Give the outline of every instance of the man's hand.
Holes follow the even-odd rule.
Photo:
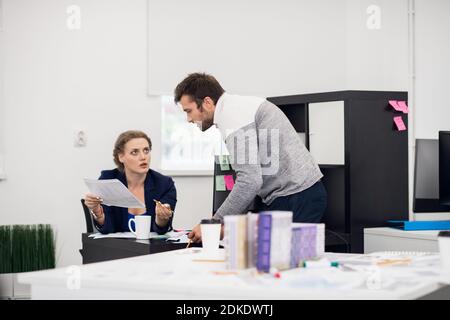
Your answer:
[[[197,243],[201,242],[201,229],[200,224],[197,224],[188,235],[188,238],[191,239],[192,242]],[[220,233],[220,239],[223,240],[224,234],[224,226],[222,223]]]
[[[221,225],[220,236],[220,240],[223,240],[224,236],[224,224]]]
[[[188,235],[188,237],[192,242],[197,243],[201,242],[201,231],[200,224],[197,224]]]

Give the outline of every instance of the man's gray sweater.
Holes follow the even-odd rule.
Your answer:
[[[242,214],[247,212],[247,209],[258,194],[265,204],[270,204],[275,198],[294,194],[300,192],[310,187],[320,180],[323,176],[316,162],[305,146],[300,137],[284,113],[276,106],[270,102],[261,98],[232,95],[224,93],[217,102],[214,118],[214,122],[220,130],[230,154],[230,163],[236,174],[236,182],[228,197],[217,211],[214,217],[221,219],[226,215]]]

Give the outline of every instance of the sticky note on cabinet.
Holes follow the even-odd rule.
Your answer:
[[[406,127],[403,121],[401,116],[398,116],[393,118],[394,122],[396,125],[398,131],[402,131],[406,130]]]
[[[391,106],[397,111],[403,112],[403,108],[398,105],[398,101],[396,100],[389,100],[389,105]]]
[[[227,191],[228,190],[232,190],[234,186],[234,180],[232,175],[225,175],[224,178]]]
[[[222,156],[219,156],[220,165],[221,171],[225,171],[230,170],[230,168],[228,156],[220,155]]]
[[[397,105],[401,108],[402,112],[406,114],[409,112],[409,109],[405,101],[397,101]]]
[[[223,175],[217,175],[216,178],[216,191],[226,191],[226,189],[225,180]]]

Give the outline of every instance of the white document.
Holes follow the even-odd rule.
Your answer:
[[[185,233],[181,235],[172,236],[167,239],[166,240],[166,241],[171,242],[178,243],[182,244],[183,243],[187,244],[189,240],[186,233]]]
[[[131,232],[115,232],[117,233],[113,233],[105,234],[97,233],[89,235],[89,237],[94,239],[109,238],[129,238],[134,239],[137,237]],[[165,239],[169,237],[166,235],[159,235],[158,233],[154,232],[150,232],[150,239]]]
[[[94,179],[89,179],[85,178],[84,180],[91,193],[96,195],[103,199],[103,204],[110,206],[114,206],[128,208],[146,208],[145,204],[144,204],[134,195],[130,192],[124,184],[117,179],[98,180]]]
[[[94,239],[107,238],[136,238],[136,237],[133,233],[129,232],[115,232],[117,233],[112,233],[106,234],[96,233],[88,236]]]

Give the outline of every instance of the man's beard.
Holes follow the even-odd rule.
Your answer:
[[[213,124],[213,120],[212,119],[210,120],[205,120],[196,122],[197,127],[203,132],[210,128]]]

